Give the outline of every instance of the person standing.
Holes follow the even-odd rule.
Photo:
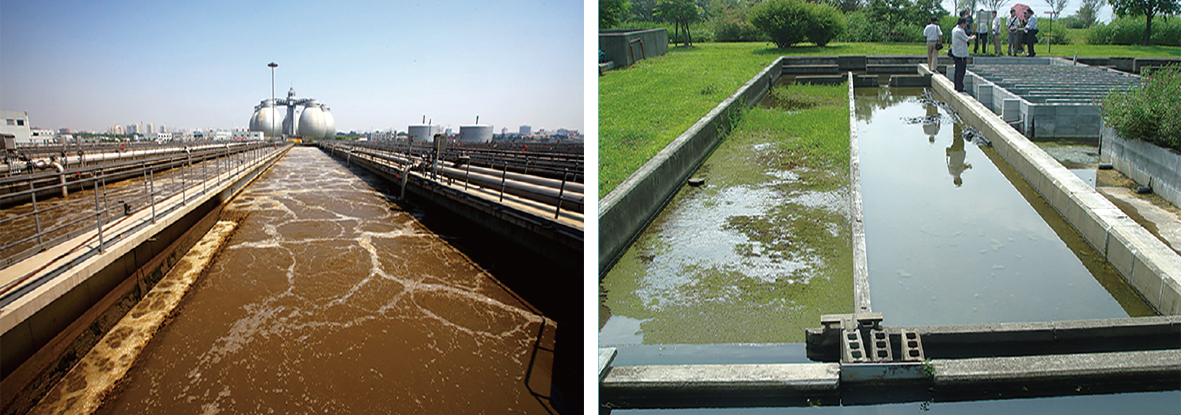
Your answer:
[[[1008,53],[1009,56],[1015,56],[1022,52],[1022,40],[1021,35],[1023,32],[1023,24],[1015,9],[1010,8],[1010,16],[1007,23],[1007,27],[1009,32]]]
[[[972,54],[977,55],[982,53],[986,55],[987,53],[988,39],[990,28],[991,19],[989,19],[986,12],[982,10],[976,15],[979,19],[974,22],[975,24],[970,23],[970,27],[974,28],[976,39],[973,45],[973,50]]]
[[[926,39],[928,60],[928,68],[934,73],[938,73],[937,67],[938,63],[938,52],[941,48],[942,42],[942,29],[937,25],[938,19],[937,15],[930,18],[930,24],[924,28],[924,35]]]
[[[1038,34],[1037,19],[1032,10],[1033,9],[1027,9],[1025,14],[1026,16],[1026,27],[1025,39],[1027,46],[1028,57],[1035,57],[1036,53],[1034,47],[1037,41],[1036,35]]]
[[[1001,38],[1001,34],[1000,30],[1001,26],[1001,20],[997,12],[995,10],[991,12],[992,14],[991,35],[994,47],[994,54],[998,56],[1002,56]]]
[[[962,17],[957,20],[957,26],[952,30],[951,37],[951,54],[955,65],[954,80],[954,87],[957,92],[965,92],[963,81],[966,72],[966,61],[969,54],[969,49],[968,44],[976,37],[967,35],[966,30],[968,31],[969,19]]]

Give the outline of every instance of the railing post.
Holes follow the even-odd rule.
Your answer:
[[[102,211],[100,211],[99,198],[99,185],[98,181],[95,181],[94,186],[96,214],[96,218],[98,237],[98,246],[100,254],[104,252],[104,247],[102,217]]]
[[[150,201],[152,212],[152,217],[151,219],[153,224],[156,223],[156,207],[154,198],[155,194],[154,189],[154,170],[149,169],[149,177],[150,189],[149,193]]]
[[[39,218],[39,211],[37,206],[35,186],[33,180],[29,181],[30,186],[33,210],[36,225],[38,244],[38,248],[41,249],[43,245],[43,239],[42,230]]]
[[[563,179],[561,184],[555,211],[554,219],[558,219],[560,212],[563,199],[565,185],[567,181],[567,177],[568,171],[566,168],[563,168]]]
[[[464,189],[465,191],[468,190],[468,185],[470,174],[470,167],[471,165],[470,160],[466,165]]]
[[[504,170],[502,170],[502,180],[499,198],[499,201],[503,202],[503,196],[505,188],[506,182],[507,167],[509,166],[505,162],[504,166]]]

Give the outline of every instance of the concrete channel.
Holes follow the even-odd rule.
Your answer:
[[[33,405],[128,312],[216,223],[225,204],[286,153],[290,146],[274,148],[243,165],[191,186],[194,191],[177,194],[155,203],[154,209],[145,206],[104,227],[105,239],[101,247],[96,230],[89,231],[2,270],[0,275],[5,282],[20,279],[33,286],[0,309],[0,327],[3,331],[3,379],[0,385],[4,413],[20,413]]]
[[[514,180],[516,186],[508,186],[507,172],[501,177],[442,166],[435,174],[444,178],[436,180],[430,172],[413,167],[422,163],[390,153],[326,142],[320,147],[335,157],[357,165],[384,178],[399,188],[403,197],[409,192],[413,195],[445,208],[538,254],[562,264],[582,264],[583,243],[582,196],[580,192],[566,191],[563,183],[549,179],[535,178],[531,179],[545,184],[528,183],[523,180]],[[501,194],[491,191],[500,187]]]
[[[948,326],[882,327],[882,314],[872,312],[865,263],[864,229],[855,230],[861,224],[856,123],[851,123],[851,205],[855,256],[855,312],[823,317],[822,328],[808,329],[808,357],[820,363],[784,364],[613,366],[616,348],[601,348],[597,356],[601,406],[606,409],[694,407],[803,406],[974,400],[1181,389],[1181,274],[1181,258],[978,100],[954,92],[950,80],[927,69],[921,57],[896,65],[874,67],[877,72],[900,70],[908,75],[890,83],[911,86],[927,84],[969,124],[978,127],[1012,166],[1160,313],[1160,317]],[[847,70],[867,70],[871,65],[892,65],[878,58],[856,57],[781,58],[768,66],[620,185],[600,203],[600,276],[605,272],[727,132],[719,128],[736,105],[754,105],[784,73],[800,74],[797,82],[838,82],[834,75]],[[877,86],[877,77],[846,74],[851,97],[856,86]]]

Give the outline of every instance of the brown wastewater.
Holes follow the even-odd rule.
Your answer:
[[[202,414],[231,413],[389,413],[550,412],[550,381],[556,324],[506,286],[483,266],[458,249],[450,238],[424,227],[419,214],[406,210],[373,186],[377,181],[349,169],[316,148],[296,147],[227,206],[222,218],[238,220],[238,226],[163,327],[146,344],[140,356],[96,411],[103,414],[137,413]]]

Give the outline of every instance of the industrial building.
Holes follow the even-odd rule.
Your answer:
[[[0,134],[9,135],[14,135],[16,144],[27,144],[32,142],[32,136],[29,124],[27,111],[18,111],[0,110],[0,117],[3,121],[0,125]]]

